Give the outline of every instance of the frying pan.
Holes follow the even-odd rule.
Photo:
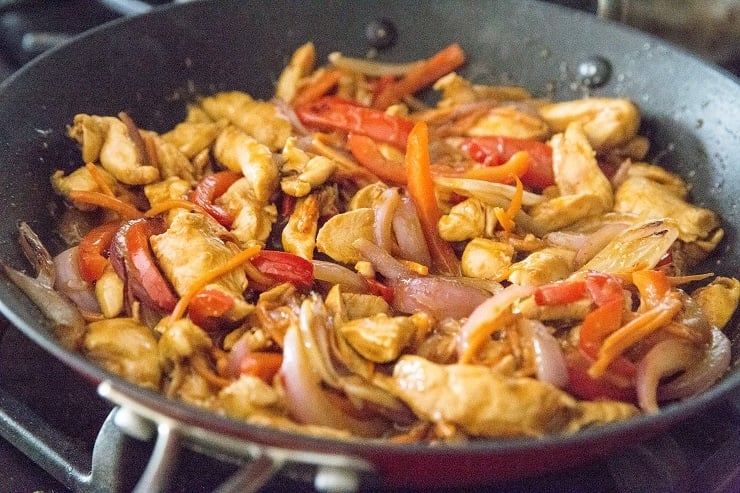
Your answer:
[[[187,99],[224,90],[244,90],[258,98],[270,98],[278,75],[295,47],[313,39],[322,58],[334,49],[358,57],[369,51],[364,28],[373,19],[388,18],[397,27],[397,43],[378,54],[385,61],[407,61],[427,56],[451,42],[459,41],[470,57],[462,73],[477,83],[513,83],[525,86],[535,94],[564,101],[588,94],[629,97],[640,106],[644,116],[641,131],[653,144],[650,159],[683,176],[692,186],[693,201],[721,213],[726,235],[715,256],[700,268],[725,276],[739,273],[740,187],[740,86],[734,77],[656,39],[586,13],[534,1],[506,0],[491,2],[294,2],[284,3],[220,0],[175,5],[98,28],[35,60],[0,86],[0,260],[21,269],[27,266],[16,240],[17,221],[28,221],[54,253],[63,248],[53,229],[60,206],[50,187],[49,177],[54,169],[70,170],[80,165],[78,149],[65,136],[65,127],[77,112],[106,115],[126,111],[141,127],[163,132],[184,117]],[[119,421],[127,432],[144,436],[156,424],[157,438],[154,455],[138,486],[148,490],[165,489],[168,470],[181,443],[250,462],[230,484],[253,489],[286,463],[313,468],[318,488],[378,485],[398,488],[479,484],[527,476],[581,463],[656,434],[720,401],[740,386],[738,317],[726,329],[733,346],[731,370],[718,384],[700,396],[664,407],[659,414],[583,431],[571,436],[552,436],[540,439],[483,440],[459,445],[396,445],[309,437],[246,424],[176,402],[126,382],[61,347],[52,337],[47,319],[3,276],[0,280],[0,310],[16,326],[49,353],[89,379],[101,395],[119,405]],[[593,65],[605,69],[587,85],[583,77]],[[95,485],[73,486],[95,490]]]

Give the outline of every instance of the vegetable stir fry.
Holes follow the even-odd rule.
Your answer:
[[[638,133],[641,112],[625,99],[589,98],[559,103],[537,98],[521,87],[476,85],[456,72],[466,62],[463,48],[454,43],[426,59],[404,64],[387,64],[333,53],[318,67],[313,43],[298,48],[278,81],[274,98],[266,102],[234,90],[201,98],[190,105],[186,120],[163,134],[141,128],[129,115],[76,115],[68,133],[79,145],[83,165],[69,174],[59,169],[50,180],[69,207],[58,230],[71,246],[53,259],[27,224],[20,225],[21,245],[38,272],[34,278],[5,265],[3,271],[51,317],[61,343],[124,378],[185,402],[252,423],[325,436],[374,438],[398,442],[450,442],[489,437],[544,436],[627,419],[704,391],[722,376],[730,362],[730,342],[722,331],[739,304],[740,280],[690,271],[719,244],[724,234],[717,214],[688,202],[688,184],[667,170],[644,161],[650,143]],[[427,87],[439,93],[434,107],[416,98]]]

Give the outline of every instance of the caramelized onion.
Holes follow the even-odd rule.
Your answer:
[[[314,267],[314,279],[335,285],[337,284],[347,288],[351,291],[362,293],[367,292],[367,283],[361,275],[341,265],[331,262],[319,260],[311,260]]]
[[[646,412],[658,412],[657,388],[661,379],[675,374],[688,368],[697,362],[700,354],[696,347],[684,341],[675,338],[665,340],[658,343],[641,359],[637,366],[636,381],[636,388],[639,406]]]
[[[324,390],[321,385],[321,379],[306,352],[306,344],[302,339],[299,330],[294,326],[289,328],[285,336],[283,352],[283,361],[280,371],[280,376],[285,392],[286,404],[291,415],[300,422],[306,424],[328,426],[349,431],[357,435],[370,437],[379,435],[383,431],[382,423],[377,420],[363,420],[352,416],[342,404],[338,395]],[[346,407],[350,407],[348,402]]]
[[[99,313],[101,310],[94,292],[93,285],[82,279],[79,269],[78,251],[78,247],[72,247],[60,253],[53,259],[56,273],[54,284],[54,288],[68,296],[81,310],[88,312]]]
[[[408,197],[403,197],[400,202],[393,217],[392,224],[393,231],[396,241],[397,251],[393,251],[401,258],[413,261],[422,265],[431,266],[431,257],[413,201]]]
[[[717,381],[727,370],[731,361],[731,343],[725,334],[717,328],[713,328],[711,341],[702,359],[673,380],[658,387],[658,400],[663,401],[688,397],[695,395],[707,389]]]
[[[535,355],[536,375],[538,379],[556,386],[563,389],[568,383],[568,373],[564,356],[560,344],[548,330],[546,326],[537,320],[524,319],[531,333],[534,353]]]

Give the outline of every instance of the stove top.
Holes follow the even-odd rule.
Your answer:
[[[17,443],[12,431],[5,430],[6,410],[22,411],[38,434],[64,444],[64,448],[80,471],[90,471],[95,441],[103,434],[111,443],[104,446],[125,448],[126,463],[120,474],[122,492],[131,488],[143,471],[154,444],[140,442],[109,431],[114,406],[98,396],[95,387],[37,346],[0,316],[0,472],[0,493],[40,491],[47,493],[65,493],[75,487],[68,475],[52,470],[51,474],[10,443]],[[628,447],[606,458],[597,458],[581,466],[522,481],[477,487],[470,491],[557,493],[587,491],[597,493],[678,492],[688,493],[699,492],[730,493],[740,491],[740,391],[707,411],[642,444]],[[76,33],[120,16],[109,5],[127,2],[108,0],[40,0],[36,1],[0,0],[0,80],[4,79],[41,51]],[[212,491],[225,482],[237,471],[238,466],[184,449],[172,474],[170,493],[192,493]],[[312,478],[294,470],[279,475],[258,491],[262,493],[284,491],[313,492]],[[559,0],[564,5],[593,9],[593,2]],[[738,75],[738,66],[725,67]]]

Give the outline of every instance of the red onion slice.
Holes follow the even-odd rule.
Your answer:
[[[404,197],[399,204],[393,217],[392,224],[393,232],[398,250],[393,252],[398,257],[416,262],[422,265],[429,266],[432,264],[431,257],[416,210],[413,201],[408,197]]]
[[[326,261],[316,260],[311,260],[314,267],[314,278],[334,285],[338,284],[354,292],[364,293],[368,291],[367,283],[361,275],[341,265]]]
[[[288,329],[284,339],[283,358],[280,374],[285,392],[286,404],[292,417],[303,424],[326,426],[346,430],[356,435],[370,437],[379,436],[384,428],[380,420],[361,420],[349,414],[343,407],[339,396],[326,391],[322,389],[319,375],[312,366],[310,359],[306,353],[304,343],[297,327],[293,326]],[[349,402],[346,408],[350,408]]]
[[[678,339],[667,339],[656,344],[640,361],[637,366],[636,379],[636,388],[639,405],[644,411],[654,413],[658,411],[658,404],[657,391],[660,380],[692,366],[701,356],[700,352],[695,346]]]
[[[81,310],[93,313],[100,313],[101,309],[95,295],[93,285],[82,279],[79,269],[79,251],[78,247],[72,247],[58,254],[53,260],[55,267],[56,275],[54,283],[54,288],[68,296]]]
[[[560,345],[556,338],[550,333],[545,325],[536,320],[524,319],[532,334],[532,340],[535,357],[536,375],[539,380],[549,383],[560,388],[564,388],[568,383],[568,373],[566,365],[565,358]]]
[[[688,369],[681,375],[667,383],[658,387],[658,400],[663,401],[677,399],[695,395],[704,391],[713,385],[728,369],[731,361],[731,342],[723,332],[716,328],[712,328],[712,339],[707,350],[704,355],[703,359]]]
[[[389,252],[391,251],[393,246],[392,226],[392,220],[396,210],[400,203],[400,197],[397,188],[387,188],[381,195],[379,204],[373,209],[374,215],[374,235],[375,243],[381,248]]]

